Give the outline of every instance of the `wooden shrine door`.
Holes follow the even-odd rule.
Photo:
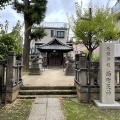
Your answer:
[[[59,52],[51,52],[49,53],[48,54],[48,65],[51,66],[61,66],[62,64],[63,57],[63,53]]]

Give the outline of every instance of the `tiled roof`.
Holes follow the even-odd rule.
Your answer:
[[[41,50],[63,50],[72,51],[73,49],[74,48],[70,46],[61,42],[61,41],[56,38],[54,38],[54,39],[47,43],[48,44],[39,45],[38,49]],[[55,41],[59,42],[57,43],[59,44],[51,44]]]
[[[51,49],[58,50],[73,50],[73,48],[71,47],[60,45],[47,45],[45,46],[39,46],[39,49],[44,49],[49,50],[47,49],[53,50]]]

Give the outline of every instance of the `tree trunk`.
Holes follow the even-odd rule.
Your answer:
[[[92,56],[92,52],[93,52],[91,48],[89,48],[89,60],[91,63]]]
[[[30,28],[29,30],[27,29],[31,27],[30,26],[29,21],[26,20],[25,23],[25,35],[24,42],[23,55],[23,64],[24,66],[23,71],[26,71],[26,73],[29,69],[29,60],[30,46],[30,41],[29,37],[31,33],[31,32]]]
[[[93,49],[92,50],[91,44],[89,44],[88,55],[87,60],[91,62]]]
[[[24,66],[23,71],[26,71],[26,73],[29,69],[29,60],[30,46],[30,41],[29,37],[31,33],[31,27],[30,29],[31,25],[30,22],[27,18],[25,14],[24,14],[25,28],[24,38],[24,42],[23,55],[23,64]],[[24,0],[24,9],[27,10],[29,5],[29,0]]]

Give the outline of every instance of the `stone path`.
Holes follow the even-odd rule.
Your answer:
[[[36,98],[29,116],[28,120],[64,120],[64,118],[61,108],[59,98]]]
[[[50,68],[46,69],[45,71],[43,71],[41,75],[29,75],[23,76],[23,85],[26,86],[74,86],[74,76],[66,76],[65,73],[62,68]]]
[[[65,73],[62,68],[49,68],[44,71],[43,71],[41,75],[27,75],[23,77],[23,85],[26,86],[33,86],[33,87],[37,86],[41,87],[39,86],[54,86],[52,87],[57,86],[74,86],[74,76],[66,76]],[[51,98],[46,96],[46,98],[36,98],[30,113],[30,115],[28,119],[29,120],[64,120],[64,118],[61,108],[59,98]]]

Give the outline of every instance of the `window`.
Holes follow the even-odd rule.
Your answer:
[[[64,31],[57,31],[57,37],[60,38],[64,38]]]
[[[51,37],[54,37],[54,30],[51,30]]]

